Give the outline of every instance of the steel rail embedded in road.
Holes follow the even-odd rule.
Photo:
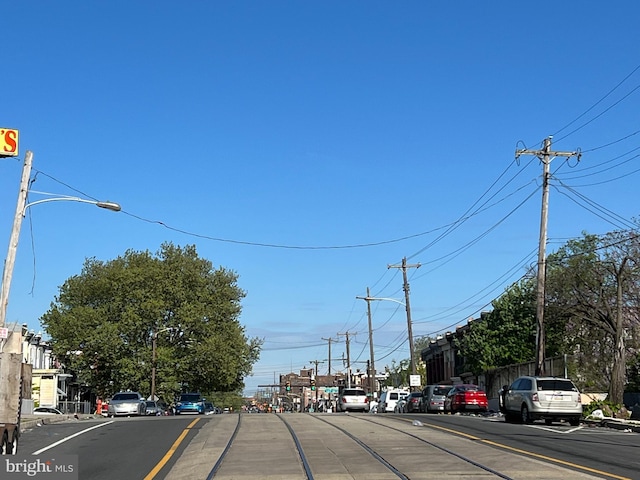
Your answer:
[[[365,421],[402,433],[429,445],[448,454],[456,457],[464,461],[505,480],[514,480],[513,478],[506,475],[478,462],[471,459],[463,455],[441,446],[418,436],[397,428],[374,421],[368,418],[353,417]]]
[[[366,451],[388,469],[398,477],[404,480],[409,480],[409,478],[387,461],[373,449],[364,442],[346,430],[323,419],[319,417],[313,417],[327,424],[340,431],[347,436],[357,443]]]
[[[212,480],[217,474],[233,444],[241,427],[241,420],[242,416],[238,413],[238,421],[234,431],[227,443],[223,451],[208,475],[206,480]],[[306,456],[299,440],[293,429],[287,421],[280,415],[277,416],[286,426],[293,440],[304,469],[307,480],[313,480],[314,478]]]
[[[212,469],[206,478],[206,480],[210,480],[213,479],[222,464],[223,461],[231,447],[237,435],[241,425],[241,416],[238,412],[238,420],[235,429],[223,451],[217,461],[214,465]]]
[[[314,478],[305,454],[300,442],[298,438],[290,424],[280,415],[277,417],[285,424],[291,435],[293,439],[297,449],[305,471],[308,480],[312,480]]]

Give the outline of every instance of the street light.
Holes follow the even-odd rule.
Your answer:
[[[159,334],[168,331],[172,331],[175,329],[172,327],[166,327],[152,334],[152,366],[151,389],[151,394],[150,399],[154,401],[156,400],[155,396],[156,386],[156,352],[157,338]]]
[[[357,297],[355,298],[367,300],[367,302],[372,301],[390,301],[404,306],[407,312],[407,324],[409,344],[410,358],[410,363],[412,375],[416,375],[416,368],[414,356],[414,346],[412,330],[412,325],[409,307],[408,308],[408,304],[394,298],[382,297],[371,297],[368,295],[365,297]]]
[[[69,196],[59,196],[47,198],[30,203],[26,203],[27,196],[29,192],[28,188],[33,155],[31,151],[26,151],[15,216],[9,243],[7,255],[4,266],[2,284],[0,295],[0,328],[4,328],[10,288],[22,221],[26,213],[27,208],[42,203],[56,201],[72,201],[93,204],[101,208],[119,212],[121,209],[120,205],[114,202],[108,202],[98,201]],[[48,195],[52,195],[42,192],[33,192]]]

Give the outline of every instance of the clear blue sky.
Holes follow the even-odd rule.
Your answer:
[[[638,214],[640,78],[638,1],[607,2],[590,1],[324,2],[207,2],[125,1],[11,2],[2,7],[3,34],[0,126],[21,130],[20,158],[0,160],[0,248],[6,252],[25,150],[34,151],[34,190],[120,202],[125,212],[116,214],[71,201],[33,206],[23,225],[9,304],[8,322],[26,323],[35,330],[62,282],[79,271],[86,257],[112,260],[129,249],[157,251],[163,241],[196,245],[199,255],[238,273],[240,286],[247,291],[241,319],[248,336],[264,338],[264,349],[254,375],[246,380],[246,394],[318,359],[320,374],[327,372],[328,338],[334,338],[332,370],[343,369],[344,332],[351,332],[354,368],[364,368],[369,354],[364,296],[369,286],[373,296],[403,299],[401,270],[387,268],[405,258],[422,267],[409,270],[414,336],[433,335],[455,329],[480,312],[535,261],[539,234],[542,164],[531,155],[514,162],[515,148],[539,148],[545,136],[554,135],[553,150],[583,152],[581,162],[555,158],[549,210],[549,252],[582,232],[599,233],[628,227]],[[403,306],[385,301],[372,304],[376,369],[409,356]]]

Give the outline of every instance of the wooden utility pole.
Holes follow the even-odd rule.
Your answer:
[[[581,154],[577,151],[569,152],[551,151],[552,137],[548,137],[544,141],[542,149],[538,150],[516,150],[516,160],[520,155],[529,154],[537,156],[543,164],[542,193],[542,204],[540,225],[539,244],[537,266],[537,282],[536,315],[537,324],[536,335],[536,366],[535,375],[545,375],[545,339],[544,316],[545,291],[546,269],[546,249],[548,214],[548,206],[550,171],[550,164],[553,157],[568,157],[577,156],[579,162]]]
[[[12,277],[22,222],[25,212],[33,155],[32,151],[27,151],[25,155],[20,186],[18,196],[15,215],[9,243],[7,255],[4,266],[1,291],[0,296],[0,328],[5,328],[7,308]]]
[[[346,340],[346,345],[347,365],[347,388],[351,388],[351,375],[350,352],[350,341],[349,336],[356,333],[346,331],[348,332],[342,333],[337,333],[338,336],[345,336]]]
[[[368,327],[369,342],[370,350],[370,358],[367,370],[369,382],[369,387],[371,395],[376,391],[375,368],[374,358],[373,335],[372,322],[370,289],[367,286],[367,293],[366,297],[362,297],[358,296],[357,299],[364,299],[367,303]]]
[[[334,340],[331,338],[323,338],[321,337],[322,340],[328,341],[328,375],[331,375],[331,344]]]
[[[407,268],[418,268],[422,265],[420,263],[409,265],[408,266],[406,257],[403,257],[401,265],[388,265],[388,268],[401,268],[403,273],[403,288],[405,295],[405,305],[407,320],[407,326],[409,342],[411,370],[413,376],[417,374],[415,359],[414,344],[413,340],[410,301],[410,294],[409,285],[407,277]]]

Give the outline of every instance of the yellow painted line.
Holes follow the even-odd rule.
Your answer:
[[[144,480],[152,480],[159,472],[165,465],[173,455],[186,436],[189,432],[201,418],[196,418],[187,426],[176,440],[168,451],[160,461],[151,471],[148,475],[144,477]]]
[[[619,480],[632,480],[632,478],[620,476],[588,467],[539,454],[534,453],[487,440],[481,440],[481,442],[486,443],[501,448],[519,453],[524,455],[533,457],[555,463],[594,473]]]
[[[620,476],[588,467],[539,454],[531,452],[488,440],[451,429],[426,423],[422,424],[435,429],[441,430],[464,437],[468,438],[472,440],[484,443],[500,448],[518,453],[523,455],[540,459],[550,462],[597,474],[619,480],[634,480],[632,478]]]

